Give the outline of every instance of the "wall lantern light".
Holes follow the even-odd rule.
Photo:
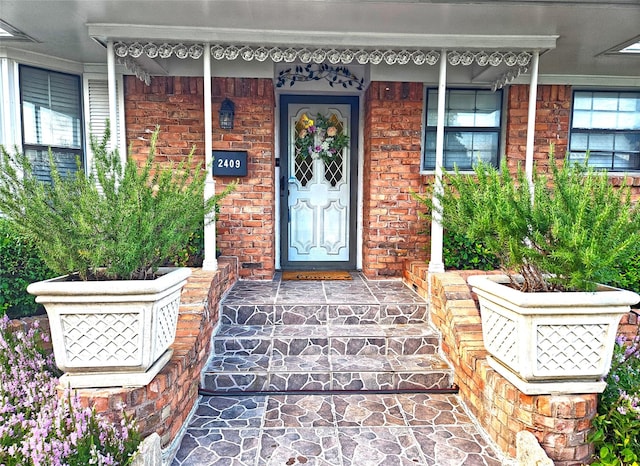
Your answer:
[[[219,124],[221,129],[233,129],[234,125],[234,121],[235,105],[230,99],[226,98],[222,101],[219,113]]]

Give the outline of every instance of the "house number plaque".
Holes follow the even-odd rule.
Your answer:
[[[212,172],[213,176],[247,176],[247,151],[221,151],[213,150],[213,163]]]

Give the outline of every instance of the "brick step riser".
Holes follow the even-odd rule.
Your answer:
[[[228,325],[372,325],[425,324],[428,319],[428,306],[419,304],[392,304],[387,305],[243,305],[237,306],[221,305],[221,324]]]
[[[277,354],[286,356],[295,355],[325,355],[329,354],[338,355],[400,355],[437,354],[440,342],[436,336],[430,337],[340,337],[316,338],[214,338],[214,355],[268,355]]]
[[[202,388],[207,391],[220,393],[241,391],[252,392],[277,391],[346,391],[359,390],[364,391],[393,390],[439,390],[451,388],[453,377],[451,371],[435,371],[422,373],[372,372],[324,372],[302,373],[240,373],[226,373],[204,374]]]

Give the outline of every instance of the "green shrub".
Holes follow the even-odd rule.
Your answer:
[[[30,283],[50,278],[55,275],[44,263],[39,257],[33,240],[26,236],[19,233],[9,220],[0,218],[0,316],[5,312],[12,318],[23,317],[43,313],[42,307],[35,303],[34,297],[26,292],[26,288]]]
[[[629,290],[640,294],[640,253],[635,253],[623,258],[617,266],[620,275],[614,280],[606,284],[620,288]]]
[[[485,245],[480,242],[473,241],[462,234],[445,232],[443,240],[443,253],[445,267],[449,269],[464,270],[496,270],[499,266],[499,262],[497,258],[488,251]]]
[[[626,184],[618,188],[612,186],[606,174],[583,165],[571,164],[568,160],[558,165],[551,150],[549,161],[550,174],[542,174],[534,170],[533,182],[535,187],[533,201],[525,171],[520,166],[515,177],[511,174],[505,160],[500,170],[486,163],[479,163],[475,168],[476,176],[459,173],[444,173],[442,193],[437,194],[440,207],[434,206],[431,195],[417,197],[430,209],[438,207],[445,230],[466,236],[472,241],[484,244],[487,251],[498,258],[502,269],[511,276],[513,284],[518,283],[517,274],[523,278],[521,291],[539,291],[562,290],[593,291],[599,283],[613,283],[620,279],[619,263],[637,253],[640,242],[640,207],[631,202],[630,190]]]
[[[630,342],[625,341],[623,336],[618,339],[614,352],[612,367],[606,379],[607,385],[605,390],[599,397],[598,413],[592,422],[594,430],[589,439],[595,445],[596,457],[591,466],[638,466],[640,462],[640,336],[636,336],[634,340]]]
[[[0,208],[21,230],[34,238],[41,257],[56,274],[78,273],[80,279],[142,279],[153,278],[158,267],[176,258],[204,223],[205,214],[213,212],[219,200],[234,189],[234,185],[203,203],[206,169],[193,159],[193,154],[176,164],[161,165],[155,161],[155,148],[158,135],[157,129],[152,135],[149,154],[141,168],[130,158],[123,168],[118,152],[107,150],[109,133],[100,142],[92,137],[91,144],[95,162],[88,176],[81,169],[72,177],[62,178],[51,159],[51,184],[45,184],[35,178],[29,158],[23,154],[10,155],[3,147],[0,152]]]

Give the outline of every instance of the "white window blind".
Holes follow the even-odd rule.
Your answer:
[[[82,122],[80,80],[77,76],[25,66],[20,66],[20,80],[23,133],[23,149],[31,158],[36,175],[44,181],[50,180],[50,172],[48,150],[52,151],[57,168],[64,177],[80,169],[83,163],[82,142]]]

